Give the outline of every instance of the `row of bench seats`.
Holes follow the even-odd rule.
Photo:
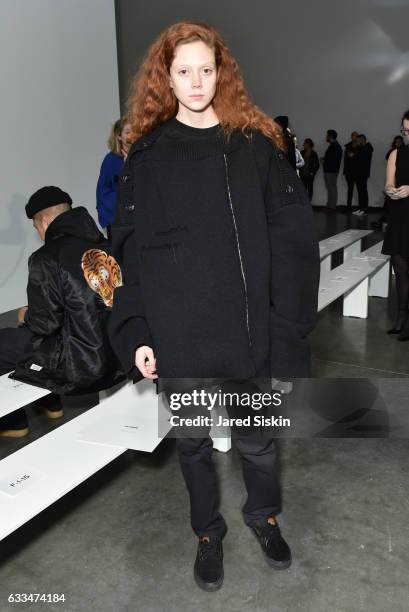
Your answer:
[[[146,380],[135,385],[127,383],[100,395],[99,404],[10,455],[0,462],[0,540],[4,538],[130,448],[152,453],[170,429],[169,416],[164,406],[158,402],[154,384]],[[10,402],[17,393],[15,383],[5,375],[0,378],[0,386]],[[34,398],[38,399],[38,388],[25,384],[26,398],[31,391]]]
[[[368,296],[387,298],[389,293],[390,256],[381,254],[382,242],[380,242],[365,251],[353,255],[343,264],[321,274],[318,302],[318,311],[322,310],[337,299],[343,296],[343,315],[364,318],[368,317]]]

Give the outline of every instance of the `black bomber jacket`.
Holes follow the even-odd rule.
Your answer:
[[[113,291],[118,281],[115,264],[107,249],[108,244],[85,208],[77,207],[58,215],[49,226],[45,235],[45,244],[30,256],[27,292],[28,308],[24,322],[33,335],[33,350],[15,369],[14,378],[45,388],[58,394],[84,393],[107,388],[124,378],[108,339],[107,324],[111,308]]]

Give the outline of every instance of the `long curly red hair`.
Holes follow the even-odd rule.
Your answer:
[[[228,47],[214,27],[204,23],[194,22],[178,22],[168,27],[149,48],[136,75],[131,84],[129,97],[127,103],[127,119],[132,127],[135,140],[148,133],[177,114],[178,108],[178,101],[169,83],[169,73],[177,45],[197,41],[201,41],[214,50],[218,76],[216,91],[212,104],[226,136],[228,138],[234,129],[240,129],[245,135],[252,131],[259,131],[269,138],[281,149],[285,148],[282,130],[270,117],[251,101],[245,87],[239,68]]]

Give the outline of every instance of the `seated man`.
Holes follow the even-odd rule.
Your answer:
[[[28,306],[19,311],[20,327],[0,329],[0,375],[15,369],[14,378],[45,388],[59,395],[93,392],[111,386],[123,378],[109,343],[107,333],[107,322],[115,288],[121,284],[121,271],[114,258],[107,253],[107,242],[84,206],[73,208],[70,196],[57,187],[43,187],[31,196],[26,206],[26,213],[45,244],[30,256],[27,292]],[[24,408],[0,418],[0,436],[19,437],[28,434],[28,423]],[[62,416],[60,400],[54,397],[46,412],[52,417]]]

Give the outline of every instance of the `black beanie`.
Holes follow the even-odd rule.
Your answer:
[[[29,199],[25,208],[26,214],[29,219],[32,219],[35,214],[45,209],[59,204],[66,203],[72,206],[72,200],[69,194],[54,186],[45,186],[34,193]]]

